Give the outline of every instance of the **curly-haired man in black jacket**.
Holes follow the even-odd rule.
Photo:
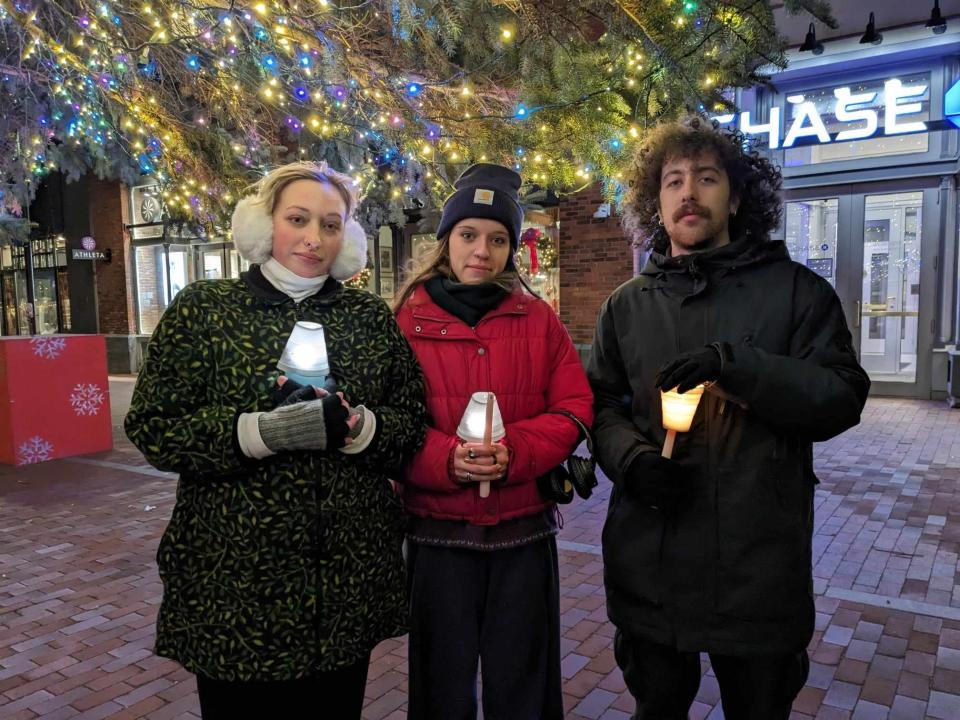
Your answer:
[[[811,553],[814,485],[812,443],[830,438],[857,424],[871,383],[857,361],[838,296],[827,281],[790,259],[783,243],[768,240],[781,215],[780,173],[736,132],[724,131],[704,118],[693,117],[655,129],[636,155],[623,215],[626,228],[653,250],[641,275],[618,288],[601,308],[588,373],[595,393],[597,456],[614,486],[603,537],[608,612],[617,629],[614,653],[637,704],[635,720],[684,720],[700,683],[699,652],[710,653],[727,720],[786,720],[809,671],[806,650],[814,628]],[[690,431],[678,436],[672,459],[664,458],[660,389],[686,391],[700,384],[707,386]]]

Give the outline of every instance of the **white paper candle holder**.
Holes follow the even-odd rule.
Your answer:
[[[480,443],[484,441],[484,435],[487,400],[488,392],[474,392],[463,415],[457,430],[457,436],[468,442]],[[491,442],[497,442],[505,436],[505,431],[502,418],[496,397],[493,393],[489,393],[493,398],[493,416],[491,430]]]
[[[305,321],[298,321],[288,339],[277,368],[289,378],[303,385],[323,386],[330,370],[323,326],[317,323]]]
[[[505,435],[505,430],[502,418],[495,394],[491,392],[474,392],[471,397],[457,430],[457,436],[467,442],[471,442],[489,444],[500,441]],[[480,498],[485,498],[489,496],[490,488],[490,481],[481,481],[479,489]]]
[[[698,406],[704,391],[704,385],[700,384],[684,393],[678,393],[675,388],[668,391],[661,391],[663,427],[668,430],[662,454],[663,457],[671,458],[672,454],[676,433],[689,431]]]

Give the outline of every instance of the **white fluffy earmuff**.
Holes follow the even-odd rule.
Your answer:
[[[357,220],[350,218],[345,224],[341,249],[330,269],[330,275],[335,279],[341,282],[348,280],[356,275],[365,267],[367,259],[367,239],[365,231]]]
[[[263,203],[257,201],[257,195],[252,195],[239,200],[232,215],[232,233],[235,246],[240,255],[250,263],[263,264],[270,258],[272,250],[272,237],[273,223],[272,218]]]

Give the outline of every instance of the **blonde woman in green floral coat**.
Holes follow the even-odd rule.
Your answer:
[[[376,296],[341,285],[363,267],[367,241],[352,215],[358,203],[353,180],[322,165],[298,163],[274,171],[259,182],[256,194],[240,202],[233,218],[234,238],[240,252],[255,265],[239,279],[194,282],[178,294],[153,334],[125,423],[127,435],[156,468],[180,473],[177,501],[157,554],[164,595],[158,618],[156,651],[196,673],[203,718],[272,717],[280,706],[315,708],[317,717],[360,718],[370,652],[379,641],[405,632],[404,576],[401,549],[405,519],[389,479],[420,447],[425,421],[422,375],[386,304]],[[291,383],[278,389],[278,361],[296,321],[322,323],[337,394],[307,387],[290,394]]]

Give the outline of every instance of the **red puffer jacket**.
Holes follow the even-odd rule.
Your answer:
[[[577,444],[578,429],[571,419],[551,411],[566,409],[589,426],[593,418],[593,396],[576,351],[564,327],[550,306],[538,298],[515,291],[473,328],[435,304],[421,284],[396,316],[420,363],[425,377],[428,412],[432,419],[424,445],[406,469],[403,494],[407,511],[414,515],[486,525],[543,511],[548,506],[538,493],[535,479],[563,461]],[[460,485],[450,476],[451,454],[459,441],[455,433],[472,392],[494,391],[507,432],[503,441],[510,449],[510,463],[505,480],[493,484],[488,498],[479,498],[479,484]]]

